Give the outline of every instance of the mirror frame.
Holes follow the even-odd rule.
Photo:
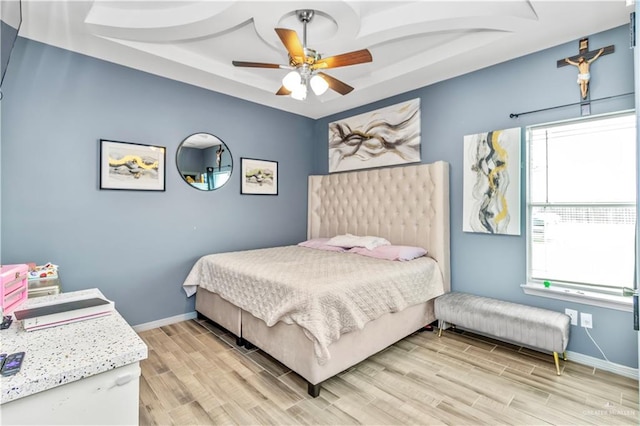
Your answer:
[[[183,139],[178,146],[175,157],[177,170],[183,181],[193,188],[202,191],[213,191],[222,188],[231,178],[233,171],[233,157],[228,146],[222,139],[217,136],[207,132],[196,132]],[[218,153],[218,149],[214,154],[208,156],[212,164],[208,164],[203,152],[202,165],[194,167],[194,170],[185,170],[180,160],[181,154],[185,148],[199,149],[204,150],[215,148],[217,146],[222,147],[222,152]],[[215,185],[215,181],[216,175],[222,171],[228,171],[227,178],[220,185]],[[201,140],[199,144],[203,147],[193,146],[185,146],[185,143],[193,142],[194,137],[200,136]],[[218,167],[218,173],[214,171]],[[228,160],[228,164],[223,164]],[[188,181],[190,176],[192,181]]]

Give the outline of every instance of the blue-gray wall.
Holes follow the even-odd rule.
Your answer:
[[[526,280],[525,193],[524,172],[522,176],[522,236],[502,236],[462,232],[463,135],[580,117],[580,106],[575,106],[520,116],[517,120],[510,118],[510,114],[580,102],[579,87],[576,83],[577,69],[571,66],[557,68],[555,61],[578,53],[578,40],[368,105],[315,121],[314,175],[328,173],[328,124],[333,121],[411,99],[421,98],[422,162],[444,160],[450,163],[452,289],[551,309],[564,312],[565,307],[593,314],[594,327],[590,332],[612,362],[636,368],[638,364],[637,340],[630,313],[525,295],[520,287]],[[615,44],[615,54],[600,57],[591,67],[590,96],[592,100],[634,92],[633,52],[629,47],[629,26],[624,26],[588,37],[591,49]],[[573,327],[568,350],[597,358],[603,357],[582,328]],[[635,108],[633,95],[591,104],[592,114]],[[523,141],[522,157],[524,165],[525,146]]]
[[[33,261],[40,264],[50,261],[59,265],[64,291],[96,287],[115,302],[116,307],[131,324],[139,324],[194,311],[193,298],[187,299],[180,286],[196,259],[207,253],[296,243],[306,237],[306,201],[307,178],[312,167],[311,141],[313,128],[312,120],[28,40],[19,38],[6,75],[2,105],[2,192],[2,262],[6,264]],[[99,144],[99,138],[166,146],[166,192],[100,190],[98,174]],[[175,153],[182,140],[195,132],[208,132],[225,141],[236,165],[229,182],[216,192],[198,191],[184,182],[176,168]],[[279,161],[279,196],[240,195],[240,157]]]
[[[453,289],[564,311],[565,307],[593,313],[594,327],[591,333],[612,362],[636,368],[638,359],[637,340],[629,313],[523,295],[520,285],[525,279],[524,196],[522,237],[462,233],[462,136],[500,128],[519,127],[580,116],[576,106],[510,119],[509,114],[579,101],[575,67],[556,68],[556,60],[576,54],[577,41],[319,120],[311,120],[19,38],[8,72],[2,110],[1,150],[2,220],[1,260],[5,263],[54,261],[60,265],[65,291],[97,287],[116,302],[116,307],[132,325],[193,311],[193,301],[185,298],[180,286],[197,257],[207,253],[294,243],[306,236],[306,176],[327,173],[327,125],[331,121],[417,97],[421,98],[422,162],[445,160],[451,164],[451,231]],[[98,190],[98,140],[102,138],[167,146],[167,192],[103,191]],[[198,191],[185,184],[176,171],[174,157],[178,145],[186,136],[196,132],[209,132],[224,140],[233,155],[236,168],[229,183],[214,193]],[[592,67],[591,99],[633,92],[633,56],[630,50],[627,26],[589,36],[591,48],[615,44],[617,53],[600,58]],[[279,162],[280,187],[278,197],[239,195],[239,157],[262,158]],[[573,327],[569,350],[598,358],[602,357],[581,328]],[[592,103],[592,114],[633,108],[633,96]]]
[[[15,23],[9,24],[4,21],[0,21],[0,83],[2,82],[2,78],[6,71],[14,43],[17,38],[19,29],[13,26],[14,25],[18,27],[20,26],[21,19],[16,19],[16,16],[11,15],[9,19],[17,21]],[[10,13],[13,14],[20,13],[20,9],[13,7]],[[1,10],[5,4],[0,5]]]

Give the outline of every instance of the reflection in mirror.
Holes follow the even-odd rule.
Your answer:
[[[227,146],[222,140],[215,136],[207,133],[197,133],[188,137],[180,144],[176,156],[177,169],[185,181],[195,188],[208,191],[220,188],[228,181],[232,171],[233,165],[232,157]]]

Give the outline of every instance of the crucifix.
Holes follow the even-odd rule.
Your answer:
[[[580,87],[581,101],[588,101],[582,104],[583,111],[582,115],[588,115],[588,112],[585,114],[585,106],[587,111],[589,110],[589,105],[588,100],[589,94],[588,90],[590,78],[590,64],[603,55],[614,53],[614,45],[607,46],[593,51],[589,51],[589,45],[588,38],[584,38],[579,41],[579,53],[571,57],[558,60],[557,65],[558,68],[568,65],[576,66],[578,69],[577,83]]]

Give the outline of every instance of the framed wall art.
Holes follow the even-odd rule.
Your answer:
[[[158,191],[165,191],[166,177],[165,173],[166,151],[165,147],[100,139],[100,189]]]
[[[487,132],[464,136],[463,189],[463,231],[493,234],[520,235],[520,178],[521,128],[512,128],[504,130],[495,130]]]
[[[241,194],[270,195],[278,195],[278,162],[274,161],[263,160],[247,158],[241,158]]]
[[[420,98],[412,100],[333,122],[329,123],[329,173],[351,170],[421,162],[421,154]]]

